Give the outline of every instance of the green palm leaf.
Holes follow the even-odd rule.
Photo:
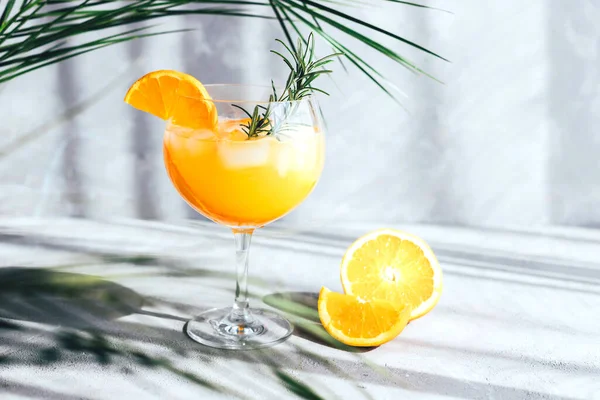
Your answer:
[[[347,11],[340,11],[348,6],[360,6],[360,2],[354,0],[137,0],[7,0],[0,12],[0,84],[48,65],[114,44],[145,37],[182,31],[163,31],[150,27],[125,30],[121,33],[103,34],[100,38],[79,40],[76,44],[68,45],[70,38],[82,37],[86,33],[128,26],[138,23],[181,15],[218,15],[222,16],[272,19],[278,22],[291,49],[296,49],[290,29],[302,37],[301,27],[308,28],[327,42],[334,50],[343,54],[343,58],[364,73],[378,86],[394,98],[388,88],[390,83],[368,63],[351,50],[352,42],[362,42],[380,55],[390,59],[416,73],[431,76],[406,58],[377,41],[376,36],[381,35],[415,48],[432,56],[447,61],[446,59],[426,48],[397,34],[368,23]],[[372,0],[372,2],[390,3],[427,9],[435,8],[413,2],[396,0]],[[336,31],[344,33],[348,41],[343,43],[333,38]]]

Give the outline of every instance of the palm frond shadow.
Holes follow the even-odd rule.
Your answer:
[[[49,400],[92,400],[92,398],[87,396],[73,395],[65,392],[61,392],[41,387],[37,385],[10,380],[3,379],[0,385],[3,395],[14,395],[19,397],[34,398]]]
[[[181,331],[131,322],[119,321],[119,318],[135,314],[180,322],[184,322],[204,308],[153,298],[145,298],[129,288],[96,276],[41,268],[19,267],[0,268],[0,341],[10,350],[5,354],[0,354],[0,365],[60,365],[64,363],[87,362],[110,368],[123,368],[123,372],[128,373],[131,362],[138,367],[166,371],[208,390],[236,395],[236,389],[220,386],[201,374],[177,367],[171,357],[157,356],[146,350],[142,349],[143,345],[158,345],[169,350],[176,357],[192,357],[197,361],[207,365],[221,358],[236,359],[249,363],[262,364],[267,360],[276,359],[277,363],[269,365],[275,369],[272,377],[276,382],[299,396],[308,393],[314,398],[320,398],[312,390],[299,391],[304,385],[301,381],[293,385],[295,379],[278,370],[289,362],[280,349],[251,355],[224,352],[201,346],[187,339]],[[37,387],[23,387],[11,385],[12,390],[22,394],[44,390]],[[178,310],[180,315],[152,310],[156,309]],[[55,397],[61,394],[47,392],[44,397]],[[40,328],[38,324],[50,325],[52,329]],[[279,382],[285,376],[287,380]],[[151,308],[145,311],[144,306]]]
[[[76,328],[80,327],[87,328],[103,321],[116,319],[140,310],[144,303],[144,298],[132,290],[102,278],[88,275],[56,271],[40,268],[5,267],[0,269],[0,317]]]
[[[303,380],[302,375],[335,377],[360,394],[353,398],[370,398],[368,391],[362,388],[369,384],[403,389],[416,393],[427,393],[464,398],[484,398],[491,394],[499,398],[554,397],[520,389],[454,378],[435,373],[425,373],[395,366],[383,367],[374,364],[363,351],[387,351],[387,348],[373,349],[348,348],[334,341],[319,324],[316,292],[280,292],[261,297],[264,303],[286,314],[295,325],[295,336],[285,343],[272,348],[249,352],[232,352],[204,347],[188,339],[182,331],[185,321],[207,308],[196,298],[191,302],[174,300],[171,296],[144,296],[109,279],[133,279],[137,283],[149,278],[154,282],[180,284],[180,279],[196,279],[208,299],[214,299],[224,287],[231,286],[233,275],[206,268],[190,267],[185,260],[171,257],[172,251],[147,254],[137,252],[140,247],[119,245],[119,249],[112,248],[108,239],[73,241],[68,236],[45,234],[5,228],[0,237],[6,244],[45,251],[69,252],[76,259],[90,259],[96,272],[99,263],[107,272],[101,277],[82,274],[85,264],[45,268],[15,267],[0,268],[0,362],[0,367],[24,367],[35,371],[36,366],[51,366],[58,369],[81,366],[113,369],[137,377],[153,371],[170,374],[202,390],[240,397],[241,387],[221,384],[232,371],[223,369],[233,360],[259,376],[252,384],[275,386],[292,396],[308,399],[334,398],[318,380]],[[597,369],[588,369],[576,364],[554,364],[548,360],[533,358],[524,360],[517,354],[511,362],[597,373]],[[36,393],[37,397],[60,398],[60,393],[41,393],[44,387],[25,387],[9,382],[11,393]],[[434,347],[444,344],[409,341],[401,336],[395,343],[401,355],[407,346]],[[442,349],[442,351],[464,352],[488,358],[507,359],[504,353],[474,353],[471,348]],[[194,259],[199,255],[204,263],[216,254],[208,250],[194,253]],[[262,288],[273,287],[274,282],[267,282]]]
[[[117,369],[120,373],[133,374],[147,370],[161,371],[171,374],[205,391],[224,393],[233,397],[240,397],[242,389],[219,384],[214,379],[214,372],[229,373],[218,369],[232,359],[252,366],[251,370],[261,371],[261,384],[278,385],[299,398],[312,399],[333,398],[324,396],[320,387],[289,374],[290,370],[311,374],[333,376],[343,379],[356,388],[360,388],[360,383],[368,383],[406,389],[415,392],[451,395],[468,398],[477,398],[493,392],[501,398],[520,398],[539,394],[512,388],[465,381],[431,373],[421,373],[394,367],[386,367],[384,372],[369,364],[361,354],[355,354],[353,360],[328,358],[312,345],[305,347],[306,341],[294,339],[276,347],[252,352],[230,352],[201,346],[185,337],[180,328],[183,320],[202,310],[195,306],[153,298],[145,298],[131,289],[102,278],[78,273],[67,273],[53,270],[21,267],[0,268],[0,340],[7,351],[0,352],[0,366],[28,367],[32,366],[95,365],[105,368]],[[338,349],[335,344],[328,341],[314,327],[323,331],[316,321],[315,307],[316,293],[291,292],[273,294],[263,298],[266,304],[276,306],[292,318],[297,327],[297,336],[319,344]],[[60,398],[61,393],[46,392],[43,387],[32,387],[9,383],[9,391],[23,395],[35,392],[37,397]],[[171,327],[150,325],[121,318],[133,314],[140,314],[166,321]],[[199,368],[188,370],[179,366],[182,358],[193,361]],[[311,361],[298,364],[298,356]],[[369,399],[369,394],[363,390],[362,397]],[[42,326],[39,322],[52,326],[52,330]],[[207,369],[212,371],[212,378],[206,374]],[[166,309],[177,312],[162,312]],[[141,307],[150,308],[148,312]]]
[[[137,314],[169,320],[184,321],[190,318],[171,314],[142,309],[144,305],[157,306],[159,299],[146,299],[131,289],[100,277],[77,273],[57,271],[52,269],[21,267],[0,267],[0,341],[9,348],[8,353],[0,355],[0,365],[43,365],[70,362],[80,354],[88,354],[89,360],[99,365],[128,368],[125,360],[133,360],[135,365],[167,371],[208,390],[234,394],[231,390],[216,385],[203,376],[179,368],[168,358],[155,356],[138,348],[140,344],[156,342],[155,336],[177,355],[184,355],[189,349],[176,345],[181,334],[175,331],[157,334],[150,328],[137,324],[128,324],[117,320],[122,317]],[[43,391],[43,388],[23,387],[10,386],[20,394]],[[42,329],[28,322],[53,326],[51,330]],[[115,345],[116,338],[126,340],[131,343]],[[44,397],[51,397],[60,394],[44,393]],[[198,312],[203,307],[194,307],[192,312]],[[31,337],[44,339],[32,342]],[[19,357],[12,357],[11,353],[19,353]]]

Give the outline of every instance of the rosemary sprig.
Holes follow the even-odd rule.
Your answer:
[[[264,135],[274,135],[282,129],[281,124],[271,124],[272,102],[288,102],[299,101],[314,92],[318,92],[328,95],[325,91],[314,86],[315,79],[322,75],[333,72],[322,67],[332,62],[334,58],[339,56],[343,53],[334,53],[322,58],[315,60],[315,41],[312,31],[305,41],[299,38],[293,50],[281,40],[276,40],[291,54],[291,59],[277,51],[271,49],[272,53],[278,55],[290,69],[283,92],[278,96],[275,86],[272,80],[272,93],[269,97],[269,104],[266,106],[256,105],[252,113],[237,104],[231,105],[243,111],[251,119],[248,123],[240,125],[249,138]],[[281,120],[285,120],[292,111],[289,107]]]
[[[275,82],[271,81],[272,87],[272,93],[269,97],[269,102],[267,106],[257,105],[254,109],[252,114],[251,114],[241,106],[234,104],[231,105],[241,110],[251,119],[249,123],[241,125],[242,131],[247,134],[248,137],[257,137],[263,135],[267,135],[271,134],[271,129],[269,117],[272,111],[271,107],[273,102],[277,101],[277,95],[274,83]]]

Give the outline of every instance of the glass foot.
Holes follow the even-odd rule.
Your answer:
[[[204,312],[186,323],[185,331],[192,340],[207,346],[224,349],[233,349],[244,350],[255,349],[273,346],[284,341],[291,335],[293,328],[289,321],[271,311],[263,309],[251,309],[251,313],[244,324],[237,322],[231,308],[212,309]]]

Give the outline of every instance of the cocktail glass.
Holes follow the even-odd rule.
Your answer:
[[[192,208],[209,219],[232,230],[236,248],[236,284],[235,299],[231,307],[214,309],[202,313],[186,324],[186,332],[194,340],[207,346],[230,349],[251,349],[271,346],[287,339],[293,330],[291,324],[278,314],[266,309],[250,308],[247,295],[249,249],[253,231],[284,216],[301,203],[313,190],[322,172],[324,157],[324,129],[320,110],[315,97],[308,96],[296,101],[268,102],[272,87],[241,85],[204,85],[212,99],[210,106],[216,108],[219,120],[216,129],[191,129],[175,125],[172,121],[168,122],[164,136],[164,160],[171,181],[180,194]],[[258,137],[248,137],[241,127],[250,120],[240,106],[251,114],[258,105],[260,113],[269,108],[269,127],[273,133],[261,132]],[[181,96],[182,101],[190,100]]]

